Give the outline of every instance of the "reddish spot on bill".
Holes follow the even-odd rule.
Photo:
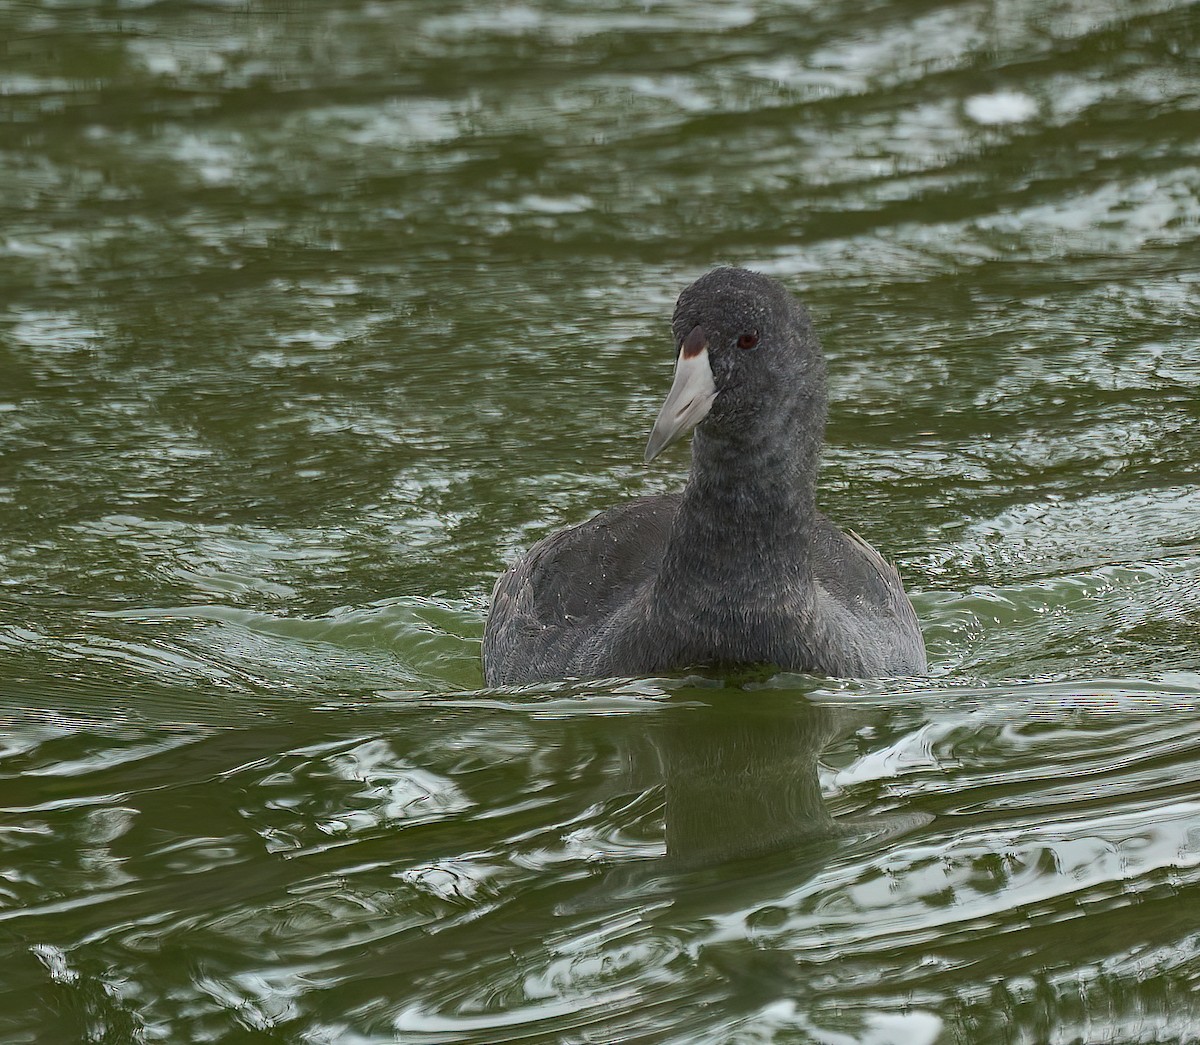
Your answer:
[[[685,359],[690,359],[699,355],[707,346],[707,340],[704,330],[697,324],[684,339],[681,346],[681,356]]]

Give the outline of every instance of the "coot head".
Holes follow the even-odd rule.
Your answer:
[[[758,444],[786,431],[798,412],[809,412],[812,426],[820,431],[824,424],[824,363],[807,310],[776,281],[761,274],[738,268],[719,268],[704,275],[681,293],[671,322],[677,351],[674,382],[652,431],[646,450],[646,462],[702,423],[707,437]]]

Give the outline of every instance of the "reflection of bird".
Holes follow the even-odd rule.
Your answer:
[[[709,902],[746,904],[752,891],[763,888],[769,896],[778,885],[772,878],[781,872],[793,885],[820,871],[837,853],[871,852],[887,840],[928,823],[929,816],[915,811],[835,817],[826,806],[818,769],[823,751],[872,720],[871,715],[853,707],[814,704],[796,689],[761,688],[744,677],[737,687],[683,686],[671,689],[669,701],[657,715],[604,720],[605,735],[619,755],[625,771],[607,773],[601,786],[603,806],[625,813],[636,805],[627,797],[663,788],[664,854],[635,860],[617,851],[588,889],[564,903],[564,909],[596,908],[624,901],[645,902],[666,897],[695,906]],[[715,869],[716,895],[696,893],[687,875]],[[606,826],[605,833],[646,834],[644,825]],[[736,881],[736,898],[719,885]]]
[[[634,500],[542,540],[505,572],[496,585],[484,640],[484,667],[488,684],[642,675],[700,665],[772,664],[790,670],[856,677],[922,673],[927,661],[917,621],[895,569],[861,538],[841,532],[815,508],[815,488],[826,414],[825,367],[807,311],[773,279],[741,269],[715,269],[682,292],[672,322],[678,352],[674,382],[649,439],[647,461],[695,427],[690,478],[683,492]]]
[[[843,837],[855,830],[836,823],[824,804],[818,776],[818,762],[822,749],[840,732],[855,728],[852,713],[811,704],[793,693],[677,690],[671,696],[689,702],[664,719],[658,736],[666,788],[666,857],[673,867],[703,866],[805,846],[807,857],[818,843]]]

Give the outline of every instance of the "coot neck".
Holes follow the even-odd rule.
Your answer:
[[[816,514],[815,489],[825,423],[825,403],[806,398],[795,401],[784,416],[731,435],[707,424],[699,425],[693,437],[691,470],[656,583],[656,595],[678,606],[679,595],[689,590],[735,589],[803,576],[808,573]]]

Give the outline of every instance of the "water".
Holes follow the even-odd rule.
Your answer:
[[[1200,7],[1164,2],[473,4],[7,4],[0,7],[0,1036],[5,1042],[760,1042],[869,1043],[1194,1041],[1200,1034],[1200,346]],[[921,616],[933,663],[929,680],[845,682],[766,674],[485,691],[478,657],[489,585],[506,562],[540,535],[625,497],[679,486],[686,449],[643,468],[640,450],[670,377],[669,310],[680,287],[721,261],[751,265],[782,278],[810,304],[826,342],[833,398],[821,504],[898,560]]]

